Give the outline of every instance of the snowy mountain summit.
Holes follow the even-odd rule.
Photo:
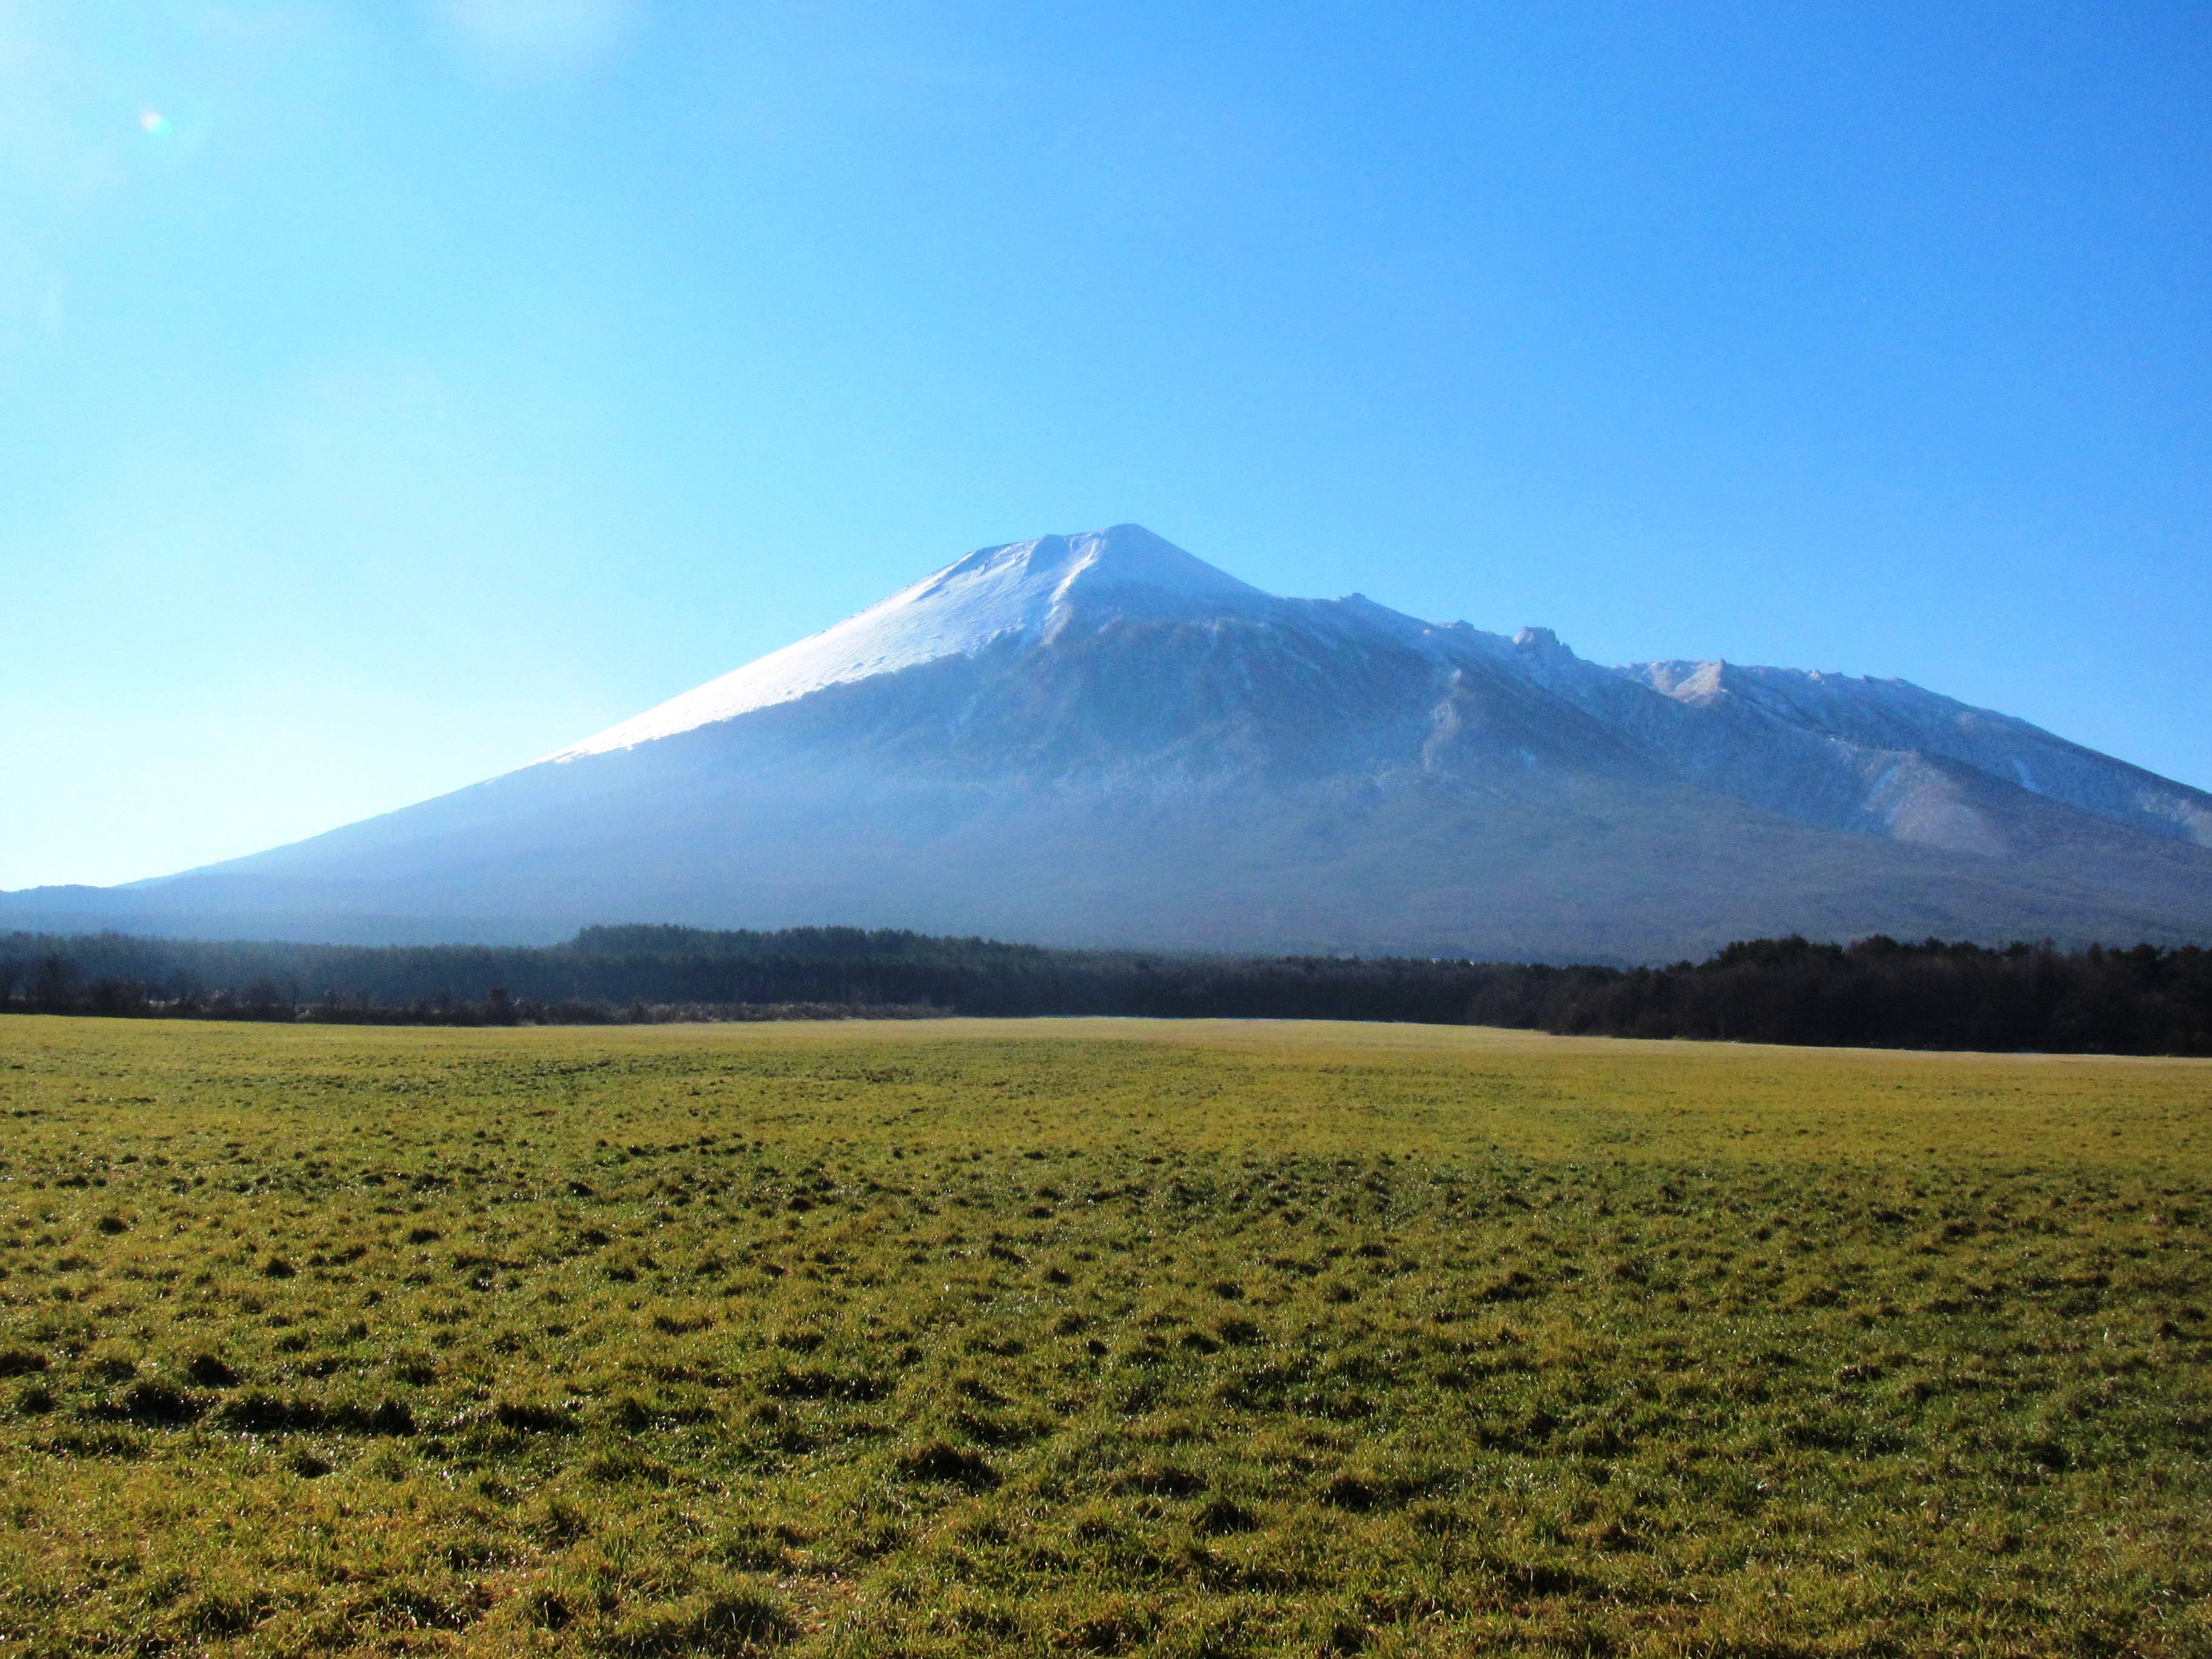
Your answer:
[[[1901,682],[1712,662],[1588,663],[1545,627],[1505,635],[1414,618],[1366,599],[1279,599],[1224,573],[1136,525],[977,550],[869,609],[501,778],[285,848],[125,889],[0,896],[0,925],[93,925],[330,938],[552,938],[587,923],[650,921],[750,927],[838,922],[1066,943],[1626,960],[1679,957],[1760,933],[2179,941],[2212,938],[2212,797],[2002,715]]]
[[[1007,639],[1047,643],[1078,617],[1116,613],[1163,616],[1267,605],[1268,597],[1139,526],[1126,525],[1069,536],[1052,536],[977,550],[822,633],[786,647],[548,757],[556,763],[635,746],[798,698],[830,686],[974,653]]]

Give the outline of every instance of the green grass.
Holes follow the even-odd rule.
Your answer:
[[[2212,1653],[2212,1266],[2206,1261],[2212,1065],[1569,1042],[1463,1030],[1070,1023],[483,1031],[238,1027],[18,1018],[0,1030],[0,1653]]]

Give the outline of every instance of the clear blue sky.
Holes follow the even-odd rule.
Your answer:
[[[836,619],[974,545],[1132,520],[1277,592],[1345,593],[1493,629],[1540,622],[1600,660],[1700,655],[1908,677],[2197,784],[2212,782],[2212,14],[2198,4],[1152,4],[653,0],[0,0],[0,887],[147,876],[290,839],[498,773]]]

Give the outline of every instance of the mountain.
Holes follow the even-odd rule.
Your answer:
[[[358,940],[548,939],[592,922],[663,921],[760,927],[836,921],[1061,943],[1623,961],[1670,959],[1762,933],[2178,942],[2212,939],[2212,796],[1905,682],[1679,660],[1607,667],[1585,661],[1542,628],[1508,636],[1414,619],[1356,595],[1333,602],[1273,597],[1133,526],[981,549],[856,616],[503,777],[286,848],[120,889],[44,889],[0,896],[0,925]]]

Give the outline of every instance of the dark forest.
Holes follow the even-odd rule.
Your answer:
[[[0,934],[0,1012],[380,1024],[565,1024],[807,1017],[1083,1015],[1340,1019],[1486,1024],[1569,1034],[1900,1048],[2212,1054],[2212,953],[2198,948],[2056,949],[1869,939],[1844,947],[1794,939],[1735,943],[1703,962],[1637,969],[1400,958],[1240,958],[1072,950],[835,927],[720,933],[663,926],[588,928],[568,943],[547,947],[371,947],[192,941],[119,935]]]

